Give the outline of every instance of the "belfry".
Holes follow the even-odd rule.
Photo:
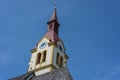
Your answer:
[[[48,24],[48,28],[46,33],[41,40],[39,40],[35,47],[31,51],[31,58],[29,64],[28,72],[27,73],[17,77],[10,79],[11,80],[73,80],[71,75],[68,69],[67,68],[67,61],[69,57],[68,56],[65,51],[66,50],[62,40],[60,39],[59,35],[59,31],[60,23],[59,25],[57,14],[56,7],[55,7],[52,15],[50,19],[47,23]]]
[[[54,11],[48,23],[46,24],[48,24],[48,28],[47,32],[43,38],[38,42],[35,48],[31,50],[32,54],[30,63],[29,70],[27,71],[31,71],[34,70],[36,75],[45,74],[43,73],[49,72],[55,69],[60,69],[58,68],[66,67],[66,63],[68,58],[67,54],[65,52],[65,48],[63,43],[61,39],[60,39],[58,34],[59,30],[59,25],[57,17],[56,8],[54,8]]]

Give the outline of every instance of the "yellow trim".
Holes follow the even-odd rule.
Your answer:
[[[32,71],[37,71],[45,69],[50,67],[56,69],[58,69],[52,64],[51,64],[38,68],[37,68]]]
[[[40,39],[36,45],[37,47],[39,43],[44,39],[50,40],[48,38],[44,36],[42,39]]]
[[[57,47],[57,45],[58,47],[57,42],[61,42],[64,49],[64,51],[66,51],[63,41],[61,39],[55,42],[52,42],[48,43],[49,46],[54,45]]]
[[[50,46],[54,45],[57,46],[57,42],[51,42],[47,44]]]
[[[44,36],[42,39],[40,39],[36,45],[36,48],[31,49],[31,53],[33,53],[37,51],[38,45],[43,39],[45,39],[50,40],[48,38]],[[58,47],[57,42],[61,41],[62,44],[65,51],[66,51],[65,47],[62,40],[61,39],[55,42],[51,42],[51,44],[49,41],[48,45],[50,46],[55,45],[57,48],[57,45]]]
[[[54,44],[52,47],[51,53],[50,64],[53,64],[54,52]]]
[[[31,53],[33,53],[37,51],[37,48],[33,48],[31,51]]]

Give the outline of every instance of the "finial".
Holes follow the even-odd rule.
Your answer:
[[[56,5],[54,5],[54,10],[49,22],[48,23],[55,20],[56,21],[58,21],[57,16]]]
[[[56,4],[54,4],[54,8],[56,9]]]
[[[55,1],[54,3],[54,7],[56,10],[56,0],[53,1]]]

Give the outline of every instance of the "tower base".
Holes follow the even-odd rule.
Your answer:
[[[73,80],[73,79],[70,73],[67,68],[60,68],[62,69],[57,69],[47,73],[41,75],[35,76],[35,73],[33,72],[29,72],[23,75],[13,78],[9,79],[10,80]]]

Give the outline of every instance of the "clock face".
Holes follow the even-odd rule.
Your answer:
[[[40,45],[40,49],[42,49],[46,47],[47,43],[46,41],[42,42]]]

